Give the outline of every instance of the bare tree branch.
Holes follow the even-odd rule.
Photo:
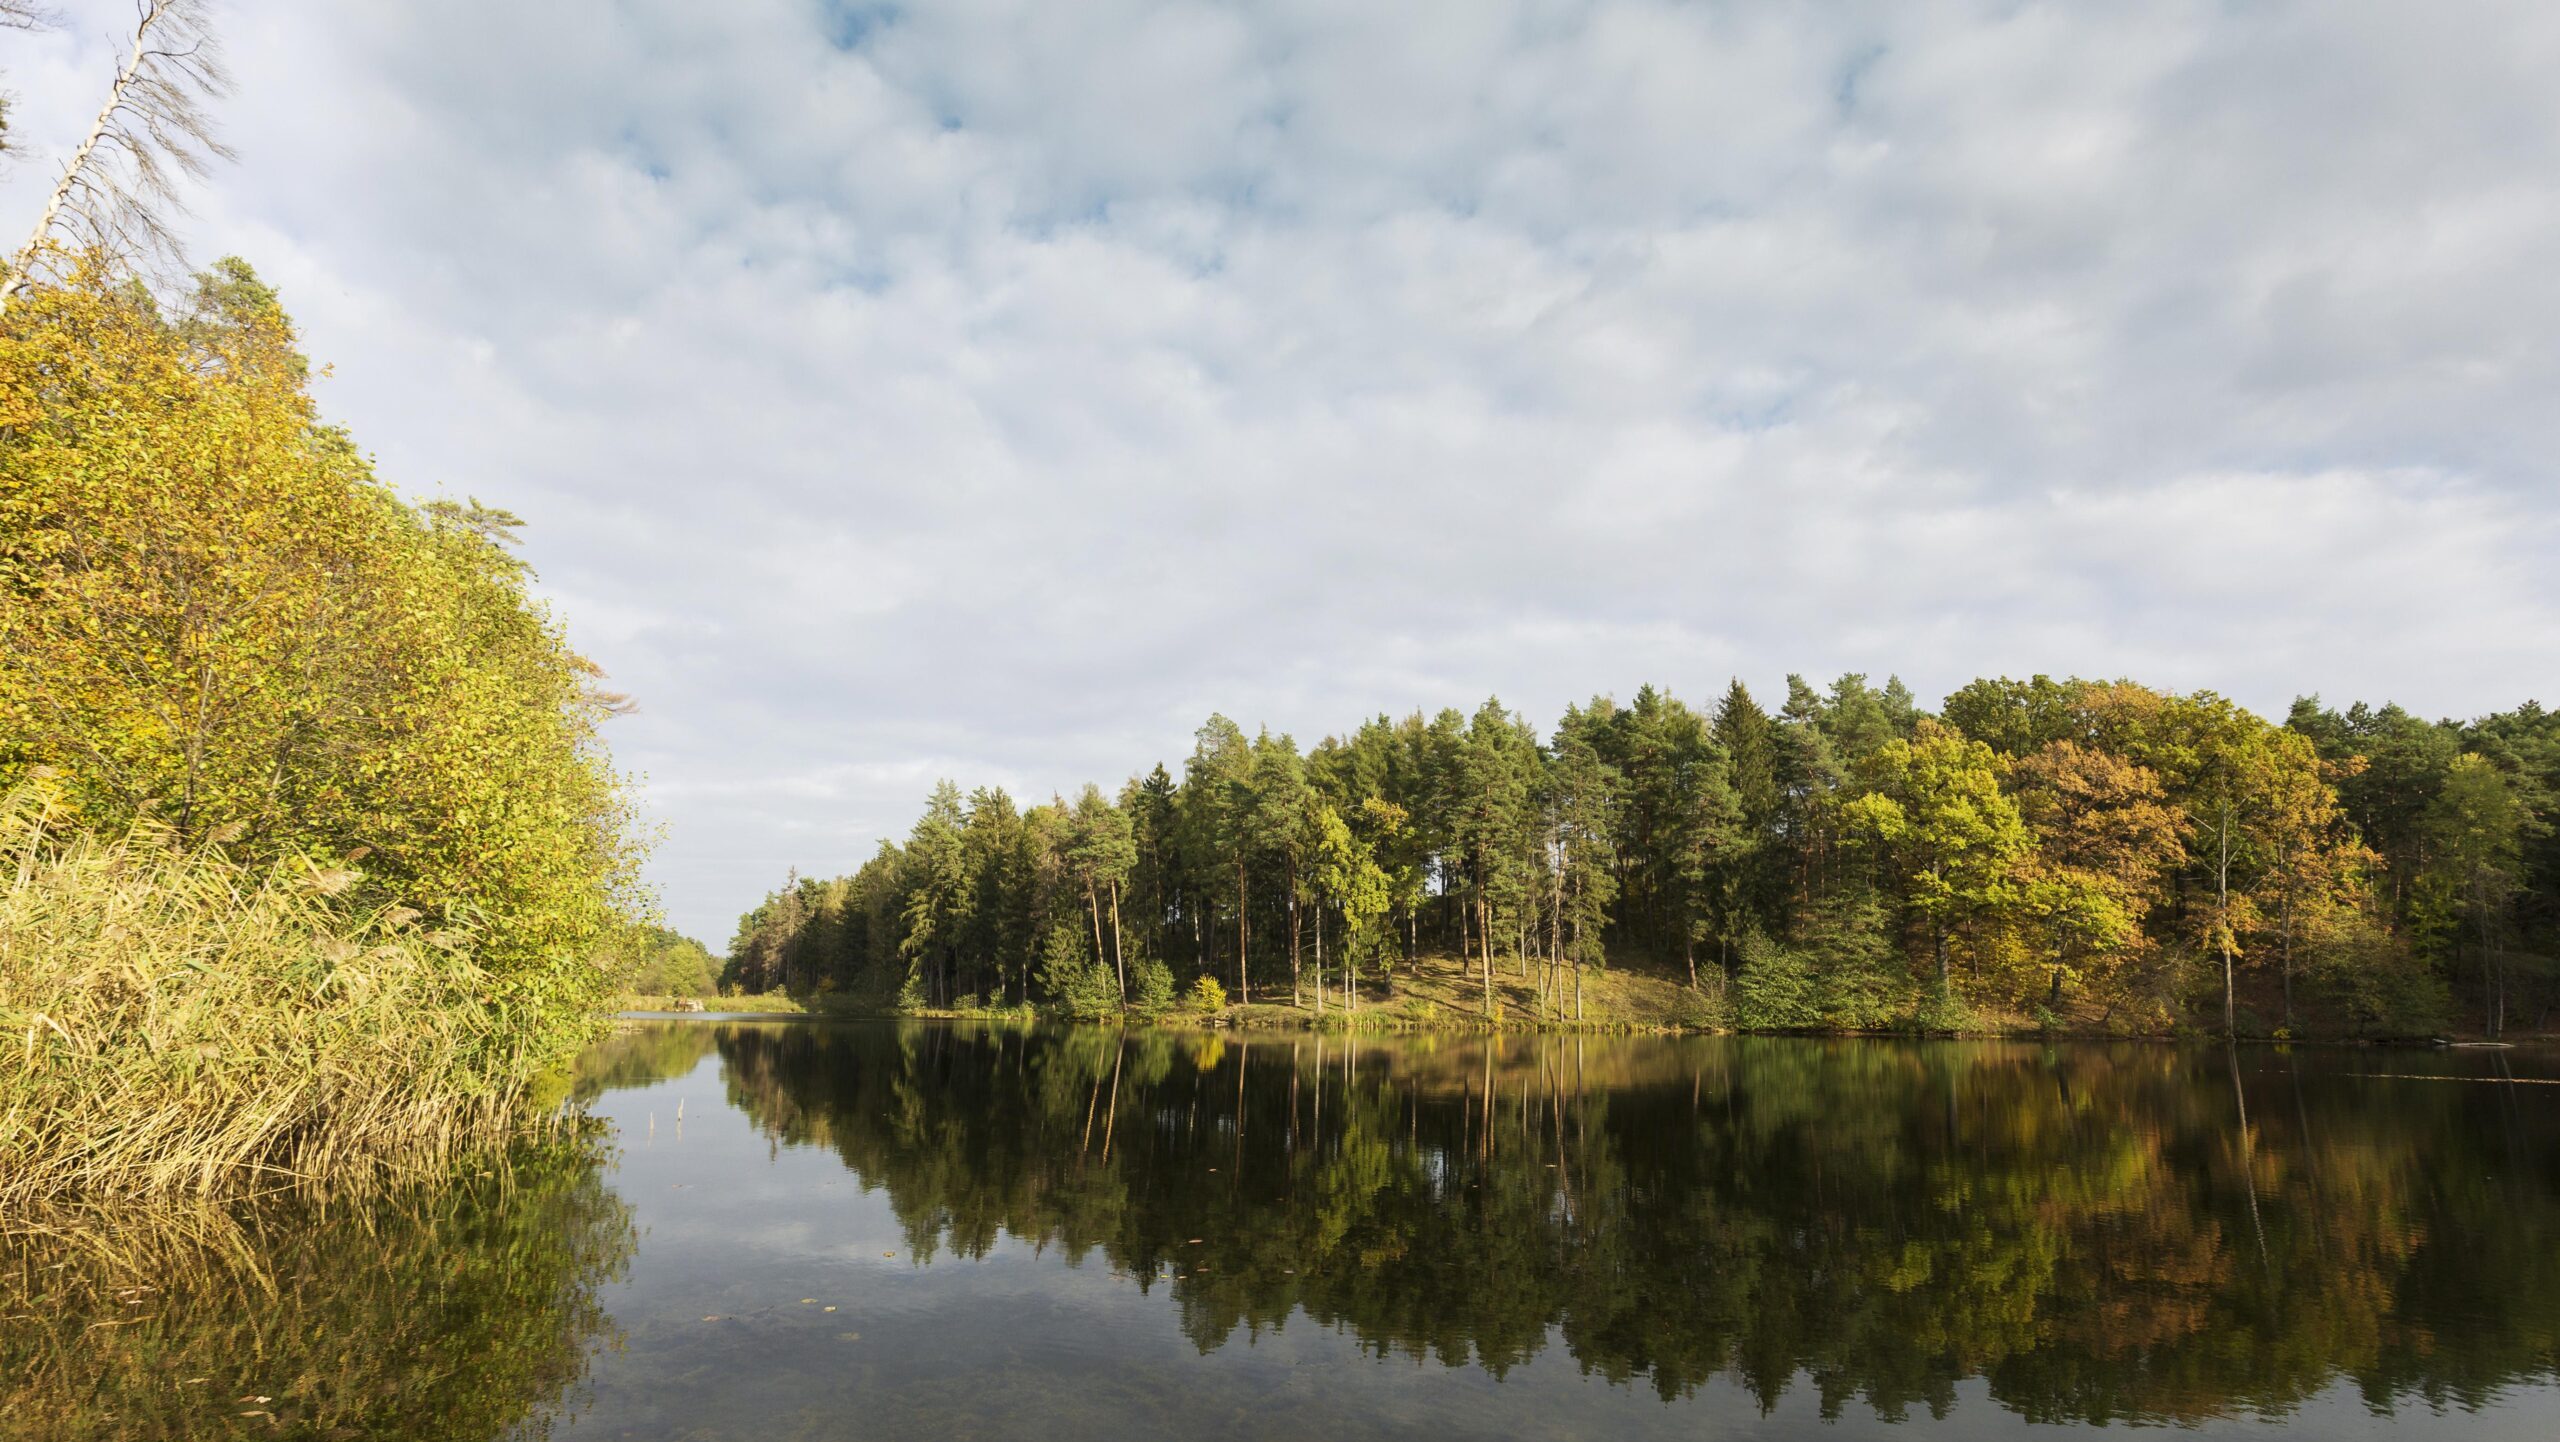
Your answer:
[[[216,136],[204,102],[227,94],[230,87],[201,0],[139,0],[131,46],[94,124],[65,167],[28,239],[12,258],[6,272],[7,292],[21,291],[66,256],[95,250],[126,266],[177,257],[170,219],[183,210],[176,187],[182,176],[202,176],[214,159],[229,159],[233,153]],[[28,0],[0,0],[11,13],[38,14]]]

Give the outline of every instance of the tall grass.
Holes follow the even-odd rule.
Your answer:
[[[359,875],[349,868],[294,860],[257,874],[228,860],[216,845],[183,850],[147,821],[122,837],[59,834],[41,781],[0,798],[0,1115],[0,1228],[38,1203],[200,1195],[426,1173],[515,1129],[538,1060],[487,999],[465,935],[427,929],[405,908],[351,905]]]

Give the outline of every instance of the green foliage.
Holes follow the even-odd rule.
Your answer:
[[[1119,998],[1113,973],[1092,956],[1086,936],[1070,922],[1062,921],[1052,926],[1043,942],[1040,976],[1043,986],[1063,1009],[1079,1017],[1103,1017],[1118,1009]]]
[[[1131,1005],[1143,1011],[1162,1011],[1173,1007],[1176,997],[1176,983],[1170,968],[1154,957],[1142,957],[1130,964]]]
[[[660,926],[644,924],[627,927],[609,953],[621,992],[657,997],[702,997],[716,993],[720,964],[699,941]]]
[[[289,319],[245,265],[225,261],[174,311],[90,265],[71,284],[17,293],[0,315],[0,788],[47,768],[57,776],[59,826],[112,836],[147,818],[189,849],[213,840],[252,869],[303,857],[362,858],[358,900],[473,932],[478,991],[532,1050],[570,1046],[615,979],[601,957],[642,904],[637,878],[642,836],[602,744],[600,723],[623,704],[566,642],[512,549],[517,518],[471,501],[410,505],[377,480],[352,440],[319,419]]]
[[[1950,946],[1966,939],[1959,932],[1995,933],[2014,922],[2013,910],[2025,903],[2020,866],[2035,847],[2012,798],[2002,790],[2000,763],[1989,746],[1933,723],[1923,723],[1913,741],[1893,740],[1875,751],[1861,771],[1861,792],[1843,808],[1852,829],[1872,838],[1890,859],[1911,914],[1928,937],[1937,981],[1947,980]]]
[[[1806,955],[1755,933],[1744,938],[1737,950],[1743,960],[1734,985],[1736,1021],[1743,1027],[1755,1030],[1811,1029],[1823,1023],[1823,1011],[1814,962]]]
[[[1952,987],[1936,986],[1923,989],[1911,1014],[1911,1025],[1914,1030],[1928,1034],[1960,1034],[1974,1029],[1980,1023],[1977,1014]]]
[[[1910,1016],[1918,995],[1883,929],[1882,911],[1872,898],[1853,898],[1809,916],[1796,939],[1784,943],[1753,933],[1737,947],[1743,962],[1734,982],[1734,1022],[1750,1030],[1875,1030],[1896,1026]]]
[[[1512,1016],[1573,1021],[1596,968],[1678,980],[1710,1015],[1746,1025],[1857,1029],[2019,1025],[2156,1033],[2250,1009],[2297,1034],[2395,1034],[2545,1015],[2560,1004],[2560,721],[2532,705],[2463,727],[2305,703],[2281,729],[2218,697],[2075,679],[1973,682],[1930,718],[1899,683],[1850,674],[1823,688],[1793,676],[1774,716],[1736,682],[1711,717],[1652,687],[1568,708],[1547,741],[1500,703],[1371,720],[1309,748],[1211,716],[1176,780],[1166,766],[1017,812],[1003,793],[939,786],[914,830],[847,879],[791,882],[743,920],[729,968],[760,983],[931,1006],[965,993],[1077,1011],[1096,1005],[1083,969],[1044,969],[1034,951],[1065,930],[1120,988],[1122,959],[1158,958],[1178,987],[1210,975],[1237,994],[1287,981],[1306,1010],[1365,1007],[1397,996],[1423,955],[1464,958],[1480,1016],[1507,992]]]
[[[1213,1015],[1225,1010],[1228,1000],[1224,989],[1215,978],[1204,975],[1196,979],[1186,994],[1186,1003],[1193,1011],[1206,1015]]]

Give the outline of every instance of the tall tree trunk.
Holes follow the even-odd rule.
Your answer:
[[[1110,885],[1110,904],[1113,960],[1123,1004],[1127,1001],[1128,991],[1119,902],[1119,883],[1115,880]]]
[[[1301,910],[1298,894],[1296,865],[1293,861],[1288,872],[1288,915],[1293,1007],[1303,1005],[1301,978]]]
[[[1574,922],[1574,1022],[1579,1022],[1582,1017],[1582,921]]]
[[[1546,974],[1541,990],[1542,1004],[1553,1010],[1555,1005],[1554,997],[1560,983],[1560,969],[1562,964],[1564,917],[1564,889],[1569,863],[1561,859],[1553,874]],[[1569,849],[1562,856],[1569,857]]]
[[[1313,979],[1316,1002],[1315,1011],[1320,1016],[1324,1014],[1326,1001],[1326,990],[1324,960],[1324,911],[1320,906],[1315,909],[1315,921],[1314,972]]]
[[[1097,965],[1101,964],[1106,958],[1102,928],[1100,903],[1098,893],[1093,885],[1089,883],[1085,886],[1095,948],[1094,957]],[[1124,983],[1120,991],[1120,1002],[1124,1007],[1127,999]]]
[[[1489,905],[1480,895],[1476,902],[1478,940],[1480,945],[1483,998],[1483,1015],[1489,1020],[1495,1015],[1492,985],[1493,963],[1490,939]]]
[[[2222,954],[2225,1012],[2225,1034],[2228,1039],[2236,1034],[2236,998],[2234,945],[2229,908],[2229,874],[2231,862],[2231,811],[2227,802],[2222,806],[2217,858],[2217,937]]]
[[[2284,1026],[2289,1036],[2294,1026],[2293,971],[2291,953],[2293,898],[2288,889],[2280,908],[2279,959],[2282,987]]]
[[[1249,932],[1247,920],[1247,901],[1248,895],[1245,864],[1240,855],[1236,863],[1238,906],[1238,918],[1239,954],[1237,959],[1238,969],[1238,1004],[1249,1004],[1249,979],[1247,971],[1247,955],[1249,948]]]
[[[2503,963],[2493,947],[2490,920],[2490,901],[2483,888],[2475,887],[2475,904],[2484,976],[2488,981],[2488,1002],[2484,1010],[2484,1032],[2489,1039],[2497,1039],[2502,1035],[2505,1000]]]
[[[128,56],[118,70],[106,100],[88,133],[74,152],[40,212],[35,228],[21,248],[12,256],[5,279],[11,294],[26,287],[36,254],[62,218],[65,207],[86,182],[92,159],[115,125],[117,113],[126,107],[152,53],[153,27],[163,6],[152,3],[144,12]]]

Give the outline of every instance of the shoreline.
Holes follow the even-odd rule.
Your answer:
[[[1081,1016],[1033,1008],[901,1010],[874,1006],[780,1005],[781,997],[734,998],[758,1004],[737,1008],[711,1005],[730,998],[702,998],[702,1011],[629,1005],[610,1014],[616,1021],[915,1021],[1079,1024],[1224,1034],[1252,1033],[1345,1035],[1606,1036],[1784,1038],[1805,1040],[1954,1041],[2272,1045],[2407,1050],[2547,1051],[2560,1048],[2560,1036],[2540,1034],[2495,1041],[2471,1037],[2225,1036],[2209,1032],[2122,1032],[2081,1029],[1968,1029],[1951,1031],[1772,1029],[1645,1024],[1621,1020],[1568,1021],[1398,1016],[1381,1021],[1332,1019],[1340,1014],[1261,1004],[1213,1015],[1172,1011]]]

